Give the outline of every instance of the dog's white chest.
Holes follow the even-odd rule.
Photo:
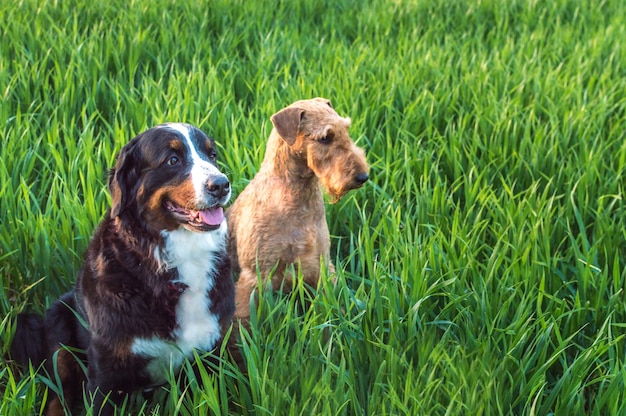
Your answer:
[[[178,325],[173,334],[177,344],[183,352],[191,353],[192,349],[197,349],[206,351],[212,349],[217,341],[220,337],[220,329],[218,320],[216,316],[210,312],[210,300],[208,296],[210,287],[194,289],[190,286],[180,297],[176,310],[177,323]],[[207,279],[207,286],[213,286],[213,279]]]
[[[221,330],[217,316],[210,312],[211,302],[209,294],[214,285],[215,263],[215,249],[223,244],[226,228],[225,222],[220,230],[210,233],[195,233],[185,230],[178,230],[167,234],[164,253],[168,268],[178,268],[178,282],[186,285],[186,290],[180,295],[176,309],[176,327],[172,333],[173,340],[162,339],[157,337],[136,339],[132,346],[132,352],[150,359],[147,370],[155,384],[165,381],[165,373],[171,369],[178,370],[186,356],[191,357],[194,350],[209,351],[214,348],[221,337]]]

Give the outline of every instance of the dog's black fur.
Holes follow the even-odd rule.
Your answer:
[[[109,174],[109,187],[112,197],[112,208],[95,232],[86,252],[75,286],[48,309],[44,317],[30,313],[18,315],[16,332],[11,349],[12,357],[19,363],[44,364],[49,374],[57,374],[62,383],[65,408],[61,399],[52,393],[47,405],[47,415],[63,415],[82,401],[81,386],[86,381],[88,394],[92,396],[94,413],[111,414],[115,405],[119,405],[129,393],[154,386],[163,380],[155,369],[154,361],[168,358],[166,354],[155,358],[141,343],[152,343],[160,347],[179,344],[185,330],[190,329],[190,348],[212,349],[217,347],[230,323],[234,309],[234,288],[229,261],[225,249],[226,228],[221,207],[231,197],[227,178],[217,170],[214,141],[190,125],[176,124],[155,127],[135,137],[121,150],[115,167]],[[199,266],[207,276],[184,275],[180,264],[170,265],[169,258],[196,248],[198,238],[207,239],[209,245],[200,252],[206,254],[206,265]],[[179,300],[184,296],[191,296],[209,310],[198,310],[199,320]],[[191,179],[194,163],[201,166],[205,188],[200,191]],[[185,249],[176,250],[176,242],[167,242],[175,232]],[[203,295],[192,289],[198,285],[206,290]],[[80,361],[88,367],[86,380]],[[212,279],[212,283],[204,287],[205,279]],[[211,326],[205,322],[219,323]]]

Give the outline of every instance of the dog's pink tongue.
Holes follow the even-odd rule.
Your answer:
[[[203,222],[209,225],[220,225],[224,219],[224,215],[222,207],[216,207],[205,210],[199,211],[201,217]]]

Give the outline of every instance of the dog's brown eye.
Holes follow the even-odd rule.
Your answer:
[[[211,161],[215,161],[217,157],[217,153],[215,152],[211,152],[209,155],[209,157]]]
[[[170,157],[167,162],[168,164],[168,165],[172,166],[177,165],[180,161],[178,157],[174,156]]]
[[[318,142],[322,144],[328,144],[332,141],[332,137],[331,135],[327,135],[318,139]]]

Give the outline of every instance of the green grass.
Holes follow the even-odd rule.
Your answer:
[[[118,150],[137,133],[163,121],[190,121],[218,140],[222,167],[239,193],[259,168],[272,114],[293,101],[320,95],[331,99],[340,114],[353,118],[351,132],[371,163],[371,182],[326,210],[339,282],[333,289],[324,275],[325,287],[304,311],[299,299],[307,294],[300,289],[290,297],[264,293],[243,344],[249,372],[246,376],[225,359],[216,372],[202,373],[203,385],[176,377],[148,401],[135,396],[124,410],[133,414],[194,414],[497,415],[617,415],[626,413],[626,209],[625,204],[626,138],[626,5],[623,1],[537,0],[291,1],[62,1],[0,2],[0,272],[1,350],[6,357],[18,311],[42,311],[72,284],[90,236],[109,204],[104,180]],[[0,370],[0,415],[39,414],[49,381],[2,358]]]

